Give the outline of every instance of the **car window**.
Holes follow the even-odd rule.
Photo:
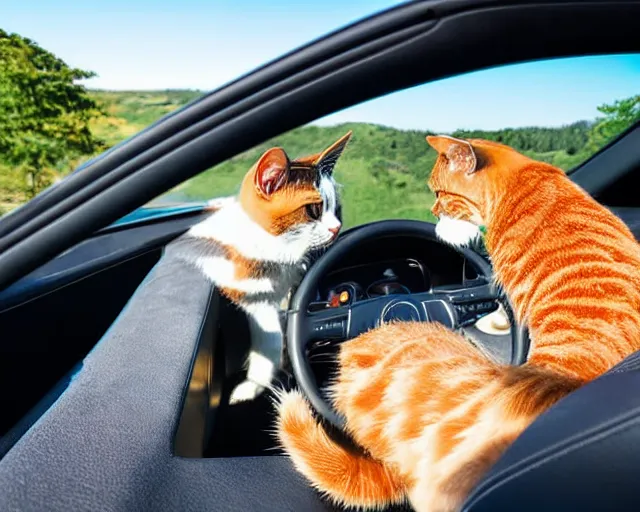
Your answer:
[[[80,9],[70,0],[59,2],[39,2],[37,9],[23,2],[0,2],[0,212],[0,216],[15,209],[75,171],[82,172],[82,164],[143,129],[164,115],[211,90],[220,87],[270,60],[365,17],[398,5],[407,0],[325,0],[321,2],[301,3],[290,0],[250,1],[215,0],[209,2],[168,0],[160,8],[148,8],[143,0],[134,0],[118,9],[111,3],[94,2],[90,7]],[[69,26],[69,12],[73,12],[73,30],[60,29]],[[118,37],[113,37],[113,27],[118,27]]]
[[[434,198],[425,185],[436,155],[424,141],[426,134],[441,133],[457,136],[486,138],[506,143],[535,158],[552,163],[569,172],[640,119],[640,54],[579,57],[539,61],[498,67],[427,83],[359,104],[273,138],[222,163],[177,186],[119,221],[138,219],[190,205],[235,193],[244,174],[267,147],[281,146],[294,158],[330,143],[350,129],[354,134],[335,171],[342,188],[344,226],[349,227],[381,219],[396,218],[433,220],[429,211]],[[0,30],[0,56],[6,65],[0,74],[0,105],[18,113],[29,112],[32,117],[5,116],[0,121],[0,216],[20,205],[63,177],[84,161],[131,136],[203,94],[201,90],[76,90],[71,81],[91,77],[91,73],[61,65],[57,58],[28,39],[16,39]],[[20,56],[23,50],[39,56],[40,71],[57,72],[65,77],[56,82],[61,97],[71,97],[70,112],[55,116],[54,122],[42,122],[48,91],[38,97],[13,94],[12,86],[31,75]],[[35,122],[40,127],[38,137],[24,138]],[[17,96],[24,104],[14,104]],[[379,0],[380,5],[395,1]],[[37,82],[39,73],[31,73]],[[10,145],[17,139],[23,144]]]
[[[185,182],[150,203],[147,207],[163,207],[170,204],[196,202],[236,193],[243,175],[267,148],[280,145],[293,157],[309,153],[334,141],[348,130],[353,130],[353,137],[336,167],[336,178],[342,186],[344,228],[378,220],[392,218],[434,220],[429,211],[435,199],[425,184],[437,155],[425,142],[425,136],[434,133],[490,139],[510,145],[532,157],[555,165],[568,172],[586,160],[640,119],[640,55],[611,55],[603,56],[557,59],[505,66],[462,75],[400,91],[341,111],[273,138]]]

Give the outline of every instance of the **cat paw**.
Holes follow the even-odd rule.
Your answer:
[[[232,392],[229,400],[229,404],[231,405],[242,402],[252,400],[256,398],[264,391],[265,387],[248,380],[243,382],[236,386]]]

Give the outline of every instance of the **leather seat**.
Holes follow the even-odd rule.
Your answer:
[[[639,510],[640,504],[640,351],[630,356],[601,377],[586,385],[563,399],[534,422],[507,451],[468,499],[463,508],[464,512],[531,511],[588,511]]]

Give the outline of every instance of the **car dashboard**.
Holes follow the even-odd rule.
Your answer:
[[[372,263],[357,265],[336,271],[327,277],[324,287],[318,291],[318,299],[329,303],[329,307],[338,307],[342,305],[349,305],[359,301],[386,295],[415,293],[428,291],[430,287],[430,276],[429,269],[422,260],[408,257],[380,261]]]
[[[322,303],[323,307],[338,307],[385,295],[396,295],[425,292],[460,286],[479,277],[476,271],[458,252],[447,246],[431,240],[408,236],[379,239],[369,243],[343,261],[338,268],[332,269],[319,284],[316,296],[317,303]]]
[[[457,251],[444,243],[430,239],[407,235],[399,235],[369,241],[340,262],[336,267],[331,269],[318,284],[315,299],[309,306],[310,310],[345,307],[384,295],[393,295],[450,290],[470,286],[481,277],[473,265]],[[463,327],[463,333],[474,340],[497,359],[508,362],[511,356],[512,344],[510,325],[503,308]],[[315,345],[321,350],[327,348],[323,342]]]

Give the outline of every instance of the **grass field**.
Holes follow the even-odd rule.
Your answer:
[[[244,174],[267,147],[282,146],[292,158],[320,151],[349,130],[353,130],[353,138],[340,160],[336,170],[336,177],[342,186],[344,218],[346,227],[384,218],[404,218],[431,219],[429,210],[434,198],[426,186],[426,181],[435,160],[435,153],[426,143],[424,137],[430,133],[427,126],[424,131],[405,131],[383,126],[361,123],[349,123],[332,127],[304,126],[274,138],[199,175],[159,198],[153,203],[199,200],[235,193]],[[107,115],[93,122],[92,129],[95,134],[111,146],[138,132],[160,118],[201,95],[198,91],[91,91]],[[579,147],[586,139],[587,123],[576,123],[575,127],[553,128],[527,128],[494,132],[471,133],[470,136],[481,136],[510,143],[527,154],[567,169],[584,159]],[[8,171],[0,166],[0,208],[9,209],[20,203],[20,198],[13,195],[6,179]],[[61,177],[71,169],[61,170]],[[538,146],[546,151],[535,151]]]

